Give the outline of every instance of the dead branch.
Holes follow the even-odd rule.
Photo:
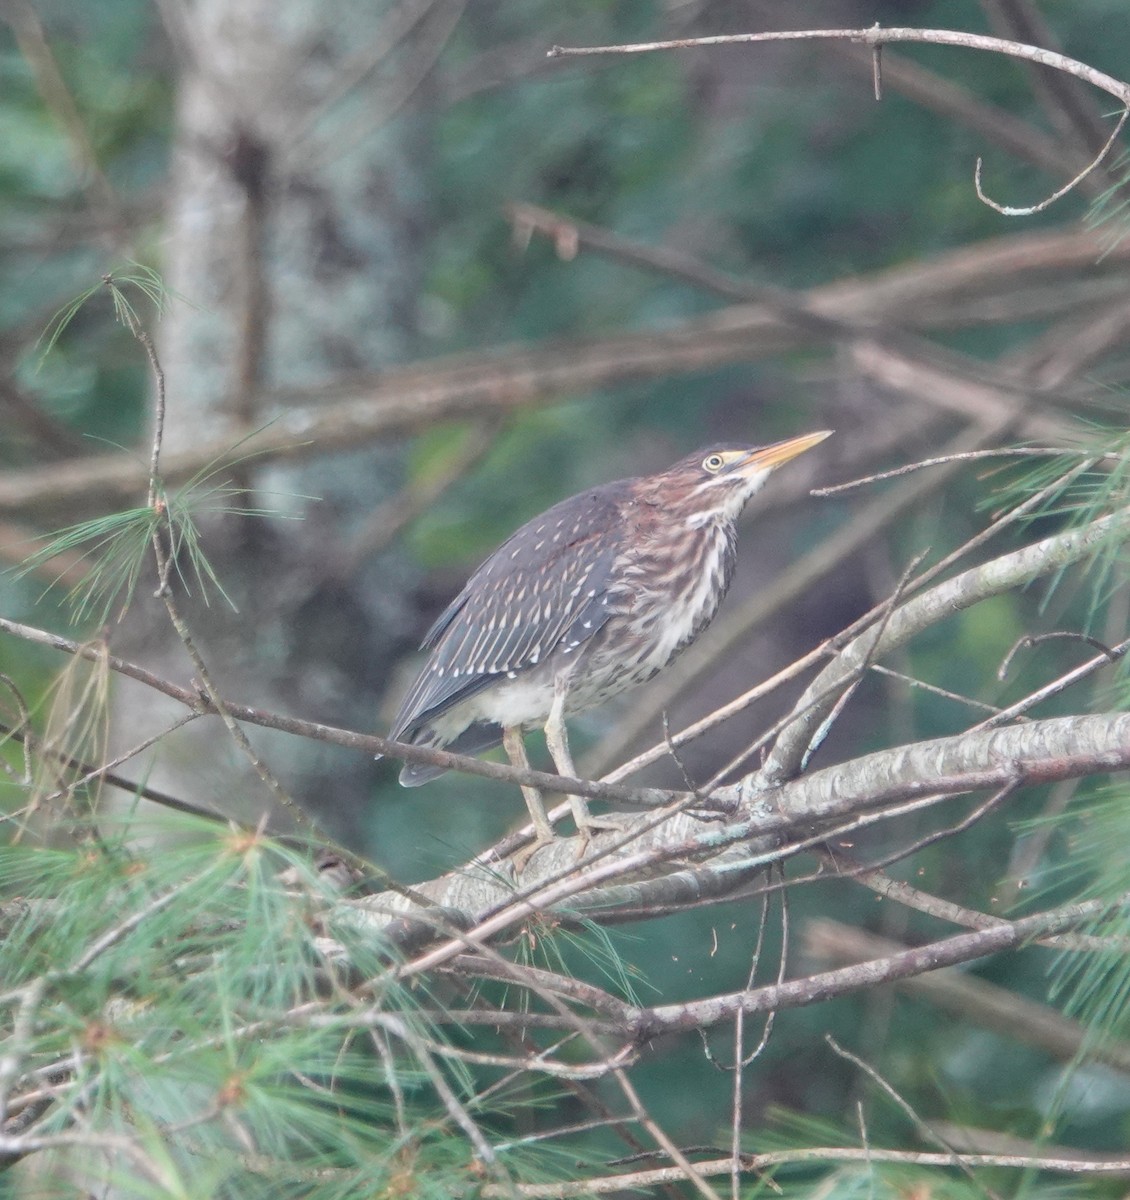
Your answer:
[[[458,357],[335,382],[320,388],[275,393],[256,403],[257,410],[281,414],[264,428],[235,428],[162,458],[165,483],[183,482],[203,468],[253,456],[256,462],[300,459],[412,433],[444,420],[506,413],[588,389],[749,361],[805,344],[811,336],[783,324],[778,316],[755,305],[738,305],[657,332],[591,339]],[[982,321],[970,297],[994,295],[997,307],[988,319],[997,321],[1065,311],[1078,302],[1066,278],[1080,275],[1122,289],[1119,273],[1130,259],[1130,238],[1111,250],[1096,233],[1077,231],[1065,234],[1026,234],[966,247],[928,263],[891,269],[865,279],[842,281],[804,294],[805,303],[818,313],[865,323],[894,322],[913,329],[958,328]],[[127,504],[145,491],[147,468],[131,453],[100,455],[7,472],[0,481],[0,510],[16,512],[100,503]],[[1049,284],[1036,303],[1014,304],[1007,298],[1022,296],[1039,282]],[[1028,393],[1019,388],[1017,402]]]
[[[900,981],[898,986],[911,995],[965,1020],[1041,1050],[1057,1061],[1071,1062],[1078,1058],[1099,1063],[1123,1073],[1130,1073],[1130,1043],[1112,1038],[1095,1040],[1080,1023],[1066,1017],[1050,1007],[963,972],[947,969]],[[906,948],[897,943],[827,918],[808,922],[804,932],[804,953],[817,963],[847,964],[888,957]]]

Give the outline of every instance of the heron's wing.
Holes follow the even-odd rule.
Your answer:
[[[565,500],[518,530],[481,565],[425,636],[424,644],[433,654],[405,698],[391,735],[398,738],[504,675],[519,672],[537,664],[563,640],[575,648],[594,635],[609,618],[604,599],[607,581],[623,540],[626,482],[609,485]]]

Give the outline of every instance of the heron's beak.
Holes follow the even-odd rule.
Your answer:
[[[775,469],[783,464],[817,445],[830,436],[835,431],[825,430],[796,437],[752,450],[744,460],[735,465],[741,470],[751,469],[759,471]]]

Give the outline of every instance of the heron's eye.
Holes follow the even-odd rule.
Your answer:
[[[705,470],[712,473],[718,472],[724,465],[724,460],[722,455],[717,453],[712,453],[704,459],[702,465]]]

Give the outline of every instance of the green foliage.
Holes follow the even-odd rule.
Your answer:
[[[591,920],[576,919],[576,927],[556,922],[543,922],[531,927],[520,941],[517,961],[546,968],[569,977],[592,978],[602,987],[631,1004],[641,1004],[638,988],[643,986],[652,991],[643,973],[626,959],[627,942],[637,940],[623,934],[615,935],[608,929]]]
[[[349,921],[307,866],[307,855],[251,833],[180,819],[103,825],[101,838],[64,848],[22,843],[0,851],[0,971],[5,1053],[16,1055],[15,1097],[49,1085],[54,1102],[39,1131],[84,1146],[85,1130],[95,1130],[107,1154],[71,1157],[91,1185],[100,1177],[125,1196],[244,1196],[276,1190],[315,1198],[390,1195],[449,1196],[468,1189],[470,1149],[452,1134],[450,1115],[432,1090],[435,1071],[474,1109],[473,1082],[419,1010],[428,992],[403,988],[395,978],[396,955]],[[340,971],[323,951],[331,939],[341,945]]]
[[[1125,507],[1130,499],[1130,432],[1092,424],[1079,431],[1080,450],[1037,457],[1018,471],[1012,471],[981,506],[1005,513],[1024,506],[1024,527],[1043,536],[1064,525],[1079,528]],[[1085,626],[1092,627],[1116,591],[1125,584],[1125,548],[1115,529],[1110,536],[1098,542],[1081,575],[1087,582],[1087,609]],[[1054,575],[1045,595],[1045,605],[1063,577],[1063,571]]]
[[[399,986],[389,950],[336,917],[302,855],[259,838],[185,823],[127,827],[60,849],[22,841],[0,857],[5,940],[0,947],[0,1000],[8,1051],[58,1095],[45,1130],[120,1133],[138,1150],[97,1161],[124,1195],[450,1196],[475,1192],[479,1168],[434,1088],[434,1060],[475,1118],[513,1135],[502,1151],[520,1178],[574,1174],[589,1145],[579,1138],[564,1159],[522,1137],[553,1122],[560,1096],[522,1080],[481,1105],[487,1072],[421,1049],[421,1039],[446,1045],[420,1010],[434,1002],[424,989]],[[845,89],[823,48],[793,59],[732,56],[727,71],[698,73],[693,59],[655,57],[537,72],[507,88],[486,87],[432,117],[427,162],[425,353],[525,340],[654,327],[714,303],[694,288],[588,254],[564,263],[540,240],[518,254],[499,208],[506,200],[533,201],[652,244],[680,246],[741,277],[793,284],[821,282],[1005,230],[1007,222],[973,200],[969,179],[982,140],[889,94],[877,107],[864,77]],[[154,274],[136,264],[112,279],[112,306],[61,301],[107,269],[100,228],[84,243],[66,241],[87,182],[16,47],[0,41],[0,327],[16,346],[58,308],[37,358],[14,364],[14,376],[62,425],[145,448],[141,410],[148,383],[137,347],[109,319],[137,328],[132,288],[161,310],[165,294]],[[534,511],[585,485],[633,472],[641,454],[684,450],[719,425],[783,435],[803,425],[820,380],[745,366],[609,393],[516,416],[480,469],[416,524],[408,537],[418,565],[458,572]],[[852,1093],[850,1071],[821,1057],[819,1035],[828,1025],[880,1047],[894,1080],[922,1110],[1025,1133],[1039,1127],[1054,1066],[915,1004],[869,997],[787,1015],[748,1078],[754,1108],[781,1096],[810,1111],[839,1115]],[[154,47],[154,12],[138,0],[93,0],[53,19],[50,38],[102,166],[145,238],[153,197],[140,189],[164,175],[173,70]],[[598,930],[537,929],[529,961],[597,982],[630,999],[660,980],[666,999],[743,986],[749,909],[737,904],[649,923],[637,942]],[[163,536],[193,591],[222,591],[197,536],[203,511],[247,512],[209,469],[148,506],[72,524],[28,565],[77,551],[92,573],[68,598],[77,618],[102,621],[116,614],[145,580],[154,536]],[[652,36],[693,6],[595,3],[565,8],[539,0],[528,6],[470,6],[434,74],[522,41],[615,41]],[[491,821],[509,819],[517,801],[449,778],[425,799],[399,797],[400,827],[373,805],[391,861],[403,863],[432,838],[448,866]],[[1008,595],[963,614],[907,651],[907,670],[961,691],[1031,623],[1036,597]],[[691,1134],[723,1127],[730,1083],[691,1040],[650,1050],[636,1077],[649,1107]],[[922,855],[923,887],[988,904],[1016,842],[1003,820]],[[958,1176],[865,1164],[819,1164],[777,1172],[784,1190],[874,1196],[985,1194]],[[1124,891],[1125,802],[1084,799],[1073,814],[1072,884],[1098,896]],[[1060,994],[1101,1031],[1125,1034],[1126,958],[1117,946],[1064,967]],[[906,52],[1020,116],[1035,109],[1024,71],[992,57],[918,48]],[[1042,5],[1079,54],[1109,68],[1129,11],[1107,0]],[[1066,482],[1029,521],[1032,535],[1082,521],[1123,500],[1124,465]],[[911,918],[904,927],[856,890],[832,886],[794,901],[798,921],[832,909],[901,937],[929,937],[935,927]],[[1083,603],[1066,587],[1052,595],[1068,626],[1083,607],[1098,615],[1123,580],[1114,549],[1099,560]],[[950,537],[973,492],[955,487],[941,535],[919,515],[891,540],[906,557]],[[919,695],[899,713],[909,738],[953,729],[953,702]],[[423,478],[459,451],[453,432],[436,428],[414,443],[408,470]],[[981,29],[985,18],[974,0],[915,5],[920,23]],[[995,508],[1028,498],[1079,460],[1044,461],[991,499]],[[1004,201],[1041,189],[990,150],[985,185]],[[868,707],[851,736],[855,748],[880,746],[891,732],[880,711]],[[1092,213],[1116,237],[1125,220],[1124,178]],[[1042,972],[1010,963],[993,966],[1016,989],[1043,996]],[[854,1125],[797,1131],[831,1145],[863,1142]],[[907,1127],[882,1106],[869,1120],[875,1146]],[[25,1039],[9,1034],[35,981],[45,981]],[[347,976],[324,958],[322,938],[340,940],[358,971]],[[1013,330],[968,336],[977,350],[1013,338]],[[1115,915],[1093,931],[1125,941],[1130,934]],[[748,1149],[774,1144],[751,1115]],[[368,1011],[386,1021],[384,1046],[361,1018]],[[889,4],[873,16],[905,23],[908,6]],[[490,1036],[459,1030],[458,1045],[482,1047]],[[282,886],[284,866],[301,881]]]
[[[1130,1038],[1130,960],[1124,950],[1130,942],[1130,915],[1121,899],[1130,894],[1130,863],[1124,855],[1110,852],[1112,847],[1124,845],[1130,834],[1130,809],[1125,788],[1114,784],[1085,790],[1070,809],[1052,824],[1069,836],[1070,855],[1059,871],[1082,898],[1108,899],[1112,908],[1087,925],[1087,933],[1108,940],[1109,951],[1089,954],[1063,954],[1057,973],[1057,992],[1067,998],[1068,1010],[1083,1019],[1096,1038]]]
[[[154,537],[161,537],[179,580],[188,591],[197,591],[206,601],[216,593],[234,608],[202,547],[198,521],[205,515],[227,514],[244,517],[280,516],[274,509],[250,506],[238,502],[247,490],[215,481],[217,476],[227,476],[234,462],[229,455],[220,462],[206,465],[185,484],[169,494],[160,493],[155,506],[131,509],[88,520],[56,532],[16,571],[19,577],[49,566],[56,557],[78,551],[87,569],[82,578],[68,589],[65,599],[74,623],[104,623],[118,607],[115,618],[120,621],[151,561]],[[234,459],[235,464],[253,458],[254,454]]]
[[[104,275],[100,281],[87,287],[55,313],[41,338],[41,363],[50,355],[60,337],[91,298],[105,290],[110,293],[115,318],[119,324],[133,332],[142,327],[141,319],[129,293],[129,289],[135,289],[151,302],[159,318],[165,310],[171,296],[159,273],[150,267],[130,260],[128,272]]]
[[[71,586],[65,595],[73,623],[81,623],[92,617],[96,623],[106,623],[115,605],[121,603],[120,618],[133,595],[144,567],[150,561],[152,536],[165,528],[164,514],[148,507],[141,507],[79,523],[55,533],[44,546],[26,559],[16,576],[26,575],[50,564],[52,559],[78,549],[88,569],[82,579]]]
[[[233,467],[254,458],[254,453],[233,458],[231,452],[201,468],[183,486],[166,493],[159,477],[153,479],[154,503],[84,521],[56,532],[16,570],[17,578],[49,567],[53,559],[78,553],[87,570],[65,595],[72,621],[106,623],[116,605],[119,622],[134,595],[157,538],[184,588],[198,591],[206,602],[214,591],[232,605],[201,545],[198,523],[201,516],[223,514],[251,517],[277,515],[274,510],[246,505],[240,499],[247,491],[224,482]],[[106,276],[80,293],[56,313],[43,334],[41,362],[49,359],[61,336],[93,296],[109,291],[116,319],[146,350],[152,366],[157,367],[151,342],[129,292],[135,290],[148,299],[160,318],[173,296],[157,271],[131,260],[129,272]],[[250,434],[232,447],[232,451],[255,435]]]
[[[1118,246],[1130,229],[1130,152],[1123,151],[1110,163],[1109,172],[1115,179],[1091,205],[1086,218],[1088,226],[1100,232],[1108,252]]]

